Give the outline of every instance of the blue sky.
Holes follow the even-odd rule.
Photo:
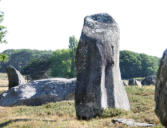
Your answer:
[[[81,32],[83,24],[83,20],[86,15],[90,15],[95,13],[104,12],[109,13],[118,23],[120,27],[120,46],[121,50],[129,50],[141,53],[145,53],[151,55],[161,57],[162,53],[167,47],[167,16],[166,18],[167,7],[166,9],[167,1],[165,0],[100,0],[63,0],[59,1],[55,0],[2,0],[0,3],[0,10],[4,11],[5,15],[5,19],[3,23],[8,29],[8,33],[6,37],[8,44],[1,44],[1,48],[0,51],[10,48],[18,49],[21,48],[25,48],[47,50],[53,50],[60,49],[68,47],[68,42],[69,36],[74,35],[79,39]]]

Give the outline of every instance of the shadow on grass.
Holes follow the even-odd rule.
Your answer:
[[[10,120],[3,123],[0,123],[0,128],[2,128],[10,124],[10,123],[23,121],[27,122],[28,121],[37,121],[50,122],[56,122],[56,120],[48,120],[34,119],[12,119],[14,120]]]

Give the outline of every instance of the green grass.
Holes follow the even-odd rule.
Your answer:
[[[7,80],[7,74],[5,73],[0,73],[0,79],[3,80]]]
[[[0,107],[0,128],[128,128],[128,126],[121,124],[114,124],[112,123],[112,119],[117,118],[124,118],[128,119],[132,118],[136,121],[140,122],[151,123],[155,124],[155,128],[163,128],[160,123],[154,112],[155,103],[154,102],[154,86],[146,86],[139,88],[140,87],[131,86],[127,86],[126,89],[130,101],[131,109],[131,110],[127,112],[127,111],[116,109],[112,109],[112,108],[104,110],[101,115],[101,116],[87,121],[81,120],[77,120],[76,116],[75,109],[74,101],[65,101],[53,103],[50,103],[39,106],[24,106],[4,107]],[[0,87],[1,92],[7,89],[8,88],[4,88]]]
[[[50,103],[39,106],[26,106],[4,107],[0,107],[0,128],[128,128],[128,126],[120,124],[113,124],[111,120],[114,118],[132,118],[136,120],[134,121],[150,123],[156,124],[154,128],[163,128],[160,123],[158,119],[154,113],[154,86],[145,86],[141,88],[135,87],[126,87],[126,88],[129,98],[131,106],[131,111],[128,112],[123,110],[115,109],[111,109],[111,108],[103,111],[100,117],[97,117],[91,120],[86,121],[82,120],[77,120],[75,110],[74,101],[65,101],[54,103]]]
[[[134,79],[141,81],[146,77],[137,77]]]
[[[100,118],[113,117],[120,117],[128,114],[128,112],[124,110],[112,108],[108,108],[108,109],[103,110],[100,116]]]
[[[43,117],[50,116],[54,116],[56,115],[60,117],[64,115],[67,116],[71,117],[75,117],[75,109],[73,101],[61,101],[63,102],[51,103],[40,106],[19,106],[15,107],[16,112],[15,110],[13,113],[14,116],[21,116],[19,115],[23,116],[25,115],[28,116],[38,116]]]
[[[8,81],[7,74],[5,73],[0,73],[0,87],[7,87],[8,83]]]

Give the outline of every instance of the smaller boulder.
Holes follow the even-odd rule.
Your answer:
[[[9,90],[5,92],[0,95],[0,106],[7,106],[22,105],[26,105],[35,106],[44,104],[50,102],[55,102],[65,100],[70,100],[74,98],[75,91],[76,85],[76,79],[74,78],[70,79],[60,78],[51,78],[47,79],[43,79],[39,80],[31,81],[25,84],[22,84],[18,86],[14,87]]]
[[[142,87],[142,85],[140,81],[136,80],[136,84],[138,87]]]
[[[128,80],[128,85],[136,85],[136,80],[133,78],[132,78]]]
[[[142,80],[142,83],[141,81],[142,85],[155,85],[156,83],[156,76],[152,75],[153,76],[148,76],[144,78],[146,79]]]
[[[124,86],[128,86],[128,81],[122,80],[122,82]]]
[[[135,120],[131,119],[125,119],[121,118],[119,119],[113,119],[112,122],[115,123],[120,123],[124,124],[128,126],[132,126],[131,127],[133,126],[138,127],[153,127],[154,125],[153,124],[143,123],[135,122]]]
[[[25,84],[26,82],[24,78],[19,71],[14,68],[14,67],[10,65],[8,66],[7,66],[6,70],[8,78],[8,79],[9,84],[8,85],[9,89],[11,89],[11,88],[21,84]]]
[[[130,80],[129,78],[128,85],[133,85],[131,86],[136,85],[140,87],[142,86],[141,82],[133,78],[131,78]]]

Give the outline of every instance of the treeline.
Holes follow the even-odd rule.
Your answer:
[[[48,56],[48,57],[44,59],[40,58],[32,61],[24,68],[22,69],[22,73],[26,75],[31,75],[29,76],[33,79],[38,79],[46,77],[60,77],[71,78],[76,77],[75,57],[76,49],[78,44],[78,40],[73,36],[72,35],[69,39],[69,47],[68,49],[58,50],[54,51],[51,56]],[[46,64],[46,68],[45,66]]]
[[[14,66],[20,71],[24,74],[29,75],[33,78],[31,79],[37,79],[49,77],[64,77],[68,78],[75,77],[76,75],[75,58],[76,44],[71,44],[71,47],[69,44],[69,49],[58,50],[54,51],[48,51],[30,50],[26,49],[16,50],[7,50],[3,52],[9,56],[8,62],[3,63],[1,66],[0,71],[3,72],[5,71],[5,67],[10,64]],[[136,77],[144,77],[150,75],[155,75],[157,71],[159,62],[159,58],[151,56],[149,56],[145,54],[141,54],[129,51],[121,51],[120,54],[120,65],[121,75],[123,79],[126,79]],[[73,37],[74,42],[77,41]]]
[[[151,75],[155,75],[158,69],[160,60],[158,57],[150,56],[149,56],[145,54],[141,54],[129,51],[120,51],[120,67],[121,75],[123,79],[127,79],[137,77],[145,77]],[[70,73],[73,73],[72,72],[70,69],[71,65],[70,52],[67,48],[67,50],[58,50],[53,53],[53,57],[52,60],[53,64],[51,72],[53,76],[64,77],[71,77]],[[75,72],[72,74],[76,74],[76,72]],[[76,75],[72,75],[74,76]]]
[[[44,59],[42,58],[35,59],[31,61],[21,70],[22,73],[26,75],[31,75],[29,76],[33,79],[38,79],[50,77],[62,77],[69,78],[77,76],[75,75],[76,71],[72,71],[71,69],[72,65],[72,61],[70,55],[70,50],[68,49],[64,49],[62,50],[57,50],[50,56]]]
[[[1,25],[2,22],[4,18],[4,14],[1,10],[0,13],[0,43],[4,43],[8,42],[4,39],[7,32],[7,30],[5,26]]]
[[[1,10],[0,13],[0,44],[5,43],[7,43],[6,39],[5,41],[5,36],[7,32],[7,30],[5,26],[1,25],[2,22],[4,18],[4,14]],[[7,59],[7,55],[5,54],[0,54],[0,63],[1,65],[3,61],[4,63]]]
[[[159,65],[160,58],[152,56],[149,56],[145,54],[141,54],[125,50],[126,51],[121,51],[120,54],[120,66],[121,74],[122,78],[126,79],[136,77],[145,77],[151,75],[156,75]]]
[[[0,72],[5,72],[6,66],[11,65],[12,65],[17,69],[20,71],[26,66],[34,60],[45,59],[49,56],[52,56],[53,52],[51,51],[42,51],[38,50],[22,49],[11,49],[7,50],[6,49],[3,53],[2,51],[2,55],[6,55],[8,56],[8,60],[6,62],[2,62],[0,68]]]

